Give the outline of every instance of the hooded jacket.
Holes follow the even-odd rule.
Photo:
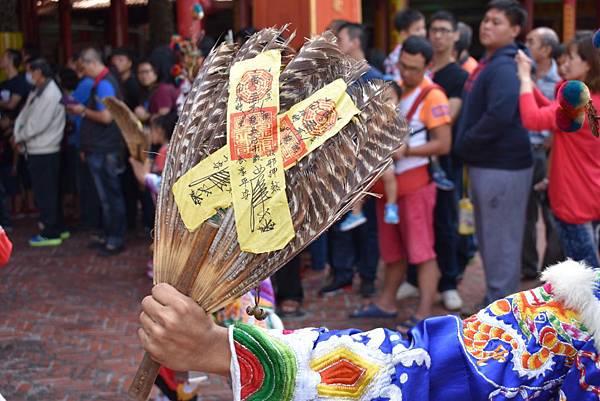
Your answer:
[[[15,142],[25,144],[27,153],[33,155],[50,154],[60,151],[60,144],[63,137],[65,124],[65,111],[64,107],[60,102],[62,94],[56,83],[50,78],[42,88],[37,88],[31,91],[23,108],[16,119],[14,131]]]
[[[463,111],[458,123],[457,136],[454,146],[454,153],[469,166],[509,170],[519,170],[533,166],[528,132],[522,125],[519,110],[519,91],[520,85],[517,75],[515,56],[520,47],[514,43],[497,50],[490,58],[483,60],[466,82],[463,97]]]

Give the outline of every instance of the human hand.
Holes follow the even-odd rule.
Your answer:
[[[65,106],[68,113],[75,115],[80,115],[84,112],[85,108],[86,107],[81,104],[77,104],[69,104]]]
[[[149,114],[143,106],[136,106],[134,110],[134,114],[141,120],[143,121],[147,120]]]
[[[399,149],[395,151],[392,155],[392,159],[395,161],[397,161],[403,158],[407,155],[408,149],[408,145],[407,143],[403,143]]]
[[[145,180],[145,175],[149,173],[151,169],[151,163],[149,159],[146,159],[146,162],[144,163],[130,156],[129,161],[131,165],[135,176],[139,183],[143,185]]]
[[[516,54],[515,59],[517,66],[517,75],[521,81],[527,80],[531,80],[532,62],[530,58],[520,49]]]
[[[184,295],[168,284],[162,283],[155,286],[152,290],[152,295],[144,298],[142,302],[142,311],[140,315],[141,327],[138,331],[138,336],[144,348],[156,362],[173,370],[180,371],[199,371],[224,375],[229,375],[229,369],[231,358],[227,329],[216,325],[210,316],[192,299]]]

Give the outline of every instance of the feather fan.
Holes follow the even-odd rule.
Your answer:
[[[391,163],[390,156],[402,143],[408,129],[392,106],[385,102],[385,85],[382,81],[368,83],[358,80],[368,67],[365,62],[357,62],[343,55],[335,42],[335,36],[328,32],[307,42],[294,57],[287,41],[280,40],[281,30],[265,29],[252,36],[239,50],[223,45],[211,53],[194,85],[196,91],[188,98],[171,143],[158,203],[154,248],[155,283],[167,282],[194,299],[208,312],[214,312],[259,284],[301,251],[351,208],[354,203],[365,195],[372,184]],[[194,233],[187,231],[181,220],[171,189],[174,182],[196,164],[226,144],[228,77],[230,68],[235,62],[248,59],[270,49],[281,49],[284,66],[279,83],[281,113],[338,78],[343,78],[349,86],[348,93],[361,112],[338,133],[286,172],[286,192],[296,236],[281,250],[262,254],[254,254],[241,251],[238,243],[233,207],[202,224]],[[159,367],[146,353],[130,389],[130,395],[140,400],[145,400]]]
[[[115,97],[111,96],[103,99],[103,103],[110,112],[119,128],[130,154],[134,159],[145,162],[150,147],[150,143],[148,137],[143,131],[143,127],[140,121],[124,102]]]

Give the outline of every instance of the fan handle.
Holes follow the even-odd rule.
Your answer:
[[[144,356],[139,366],[135,376],[128,390],[128,394],[131,399],[142,401],[146,401],[149,396],[161,365],[152,359],[149,353],[145,352]]]

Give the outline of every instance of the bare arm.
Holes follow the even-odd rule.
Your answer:
[[[453,124],[456,120],[460,112],[462,105],[462,99],[460,98],[450,98],[449,101],[449,108],[450,116],[452,120]]]
[[[451,146],[451,129],[449,124],[444,124],[434,128],[429,131],[430,137],[431,137],[429,141],[423,145],[407,149],[405,155],[408,156],[419,156],[424,157],[448,154]]]
[[[230,372],[231,353],[227,329],[216,325],[210,316],[206,314],[199,305],[190,298],[177,291],[174,287],[163,283],[155,286],[152,290],[152,295],[144,298],[142,302],[142,311],[140,315],[141,327],[138,331],[138,335],[145,350],[149,352],[154,360],[165,366],[177,371],[188,371],[192,370],[229,376]]]
[[[5,110],[15,110],[22,99],[22,96],[13,93],[8,101],[0,101],[0,108],[4,109]]]

